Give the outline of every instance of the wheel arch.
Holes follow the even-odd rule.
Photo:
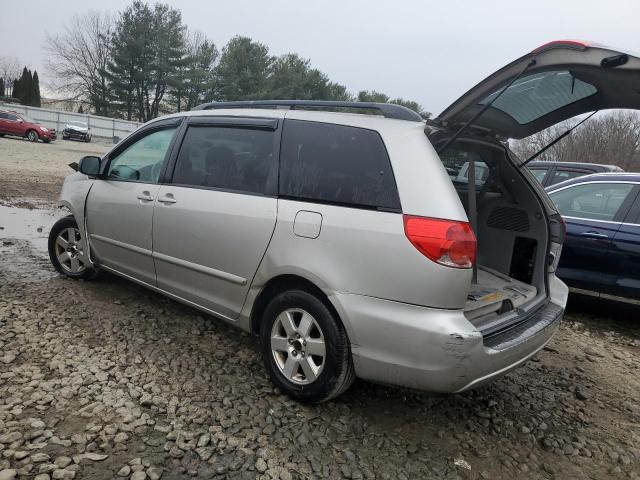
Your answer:
[[[29,134],[33,131],[36,135],[38,140],[40,140],[40,136],[37,130],[33,128],[28,128],[25,133],[25,138],[28,138]]]
[[[297,289],[309,292],[321,300],[331,312],[342,327],[349,338],[349,330],[337,310],[324,291],[311,281],[299,275],[293,274],[282,274],[268,280],[254,301],[251,310],[249,327],[251,335],[259,335],[262,315],[270,300],[280,293],[284,291]]]

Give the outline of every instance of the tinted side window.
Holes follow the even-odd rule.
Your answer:
[[[604,183],[592,183],[588,184],[581,184],[570,187],[548,194],[557,206],[562,215],[580,218],[598,220],[612,221],[618,211],[626,198],[633,188],[634,184],[620,183],[612,183],[608,184]]]
[[[9,120],[16,121],[18,120],[18,116],[13,114],[8,114],[7,117]]]
[[[8,114],[1,112],[0,113],[0,119],[6,119],[8,118]]]
[[[280,194],[289,197],[349,206],[374,207],[397,210],[401,207],[389,159],[384,145],[378,133],[374,131],[360,128],[304,121],[286,120],[283,135],[280,159]]]
[[[196,186],[263,194],[266,193],[268,179],[273,170],[274,131],[266,130],[212,126],[190,126],[187,132],[180,151],[173,177],[173,183],[188,186]]]

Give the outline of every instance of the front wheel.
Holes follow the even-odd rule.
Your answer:
[[[37,142],[39,137],[38,136],[37,132],[33,130],[30,130],[27,135],[27,139],[31,142]]]
[[[297,400],[311,402],[322,402],[327,401],[343,393],[352,383],[355,377],[348,338],[342,325],[323,301],[311,293],[301,290],[291,290],[279,294],[271,300],[263,314],[260,336],[263,362],[274,384]]]
[[[82,279],[89,279],[96,275],[96,271],[88,260],[83,247],[81,233],[73,216],[67,216],[57,221],[52,228],[49,235],[48,244],[49,255],[52,265],[58,272],[71,278]]]

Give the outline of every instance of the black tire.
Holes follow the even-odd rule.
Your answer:
[[[343,326],[324,302],[315,295],[307,291],[301,290],[291,290],[280,293],[273,298],[267,306],[261,319],[260,340],[263,362],[274,384],[290,396],[300,401],[317,403],[324,402],[336,397],[348,389],[355,379],[355,373],[352,360],[349,341]],[[272,349],[271,342],[272,331],[279,315],[286,311],[298,309],[309,313],[316,323],[325,345],[325,355],[319,375],[310,383],[302,384],[294,382],[283,373],[276,360],[276,355]],[[296,354],[304,356],[303,351]]]
[[[43,142],[45,143],[49,143],[52,141],[49,139],[44,139]]]
[[[31,142],[37,142],[39,138],[39,137],[38,133],[34,130],[29,130],[26,135],[27,139]]]
[[[76,257],[78,263],[84,267],[80,270],[74,269],[75,262],[71,262],[72,251],[66,251],[69,258],[69,265],[63,264],[59,258],[59,255],[63,255],[65,251],[58,251],[63,249],[62,245],[58,245],[58,239],[62,234],[62,240],[67,240],[69,244],[73,244],[80,239],[80,234],[77,223],[72,215],[70,215],[59,220],[54,224],[50,232],[48,242],[48,249],[50,260],[54,268],[60,273],[74,279],[91,279],[96,276],[97,270],[87,261],[86,263]],[[76,231],[73,242],[69,237],[70,229],[74,229]],[[82,248],[75,250],[82,253]]]
[[[85,138],[85,142],[88,143],[92,142],[91,141],[91,137],[90,136],[86,136]]]

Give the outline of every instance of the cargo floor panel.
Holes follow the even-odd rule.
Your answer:
[[[479,265],[477,273],[477,282],[472,284],[468,294],[465,309],[465,316],[479,329],[495,320],[498,316],[513,310],[534,299],[537,294],[537,288],[496,271]]]

